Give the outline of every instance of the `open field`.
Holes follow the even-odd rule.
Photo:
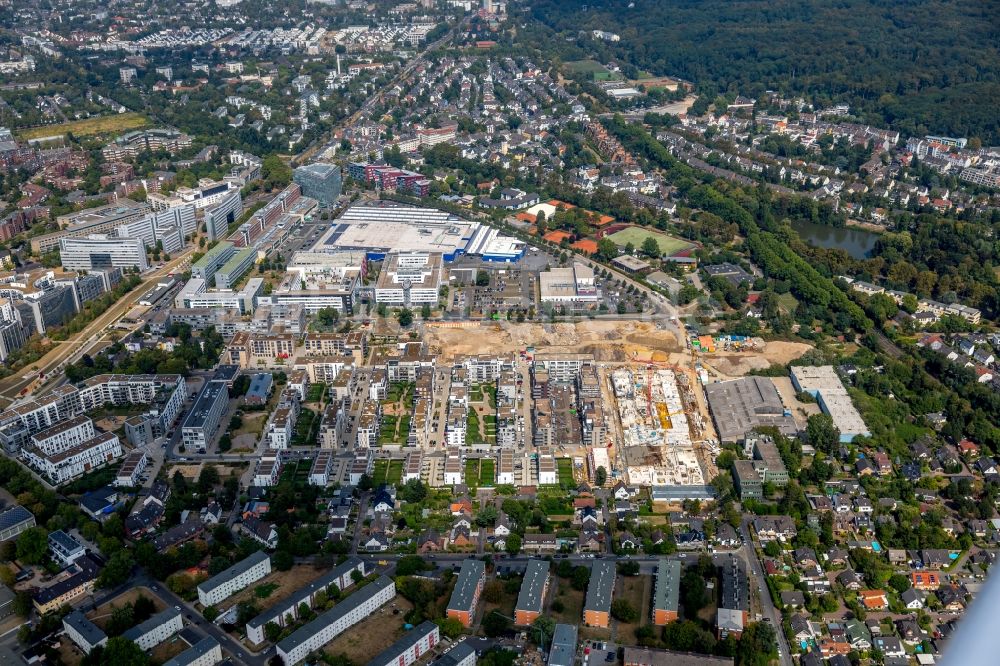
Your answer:
[[[482,353],[482,340],[489,339],[491,351],[498,354],[517,352],[533,345],[537,351],[591,353],[599,361],[626,361],[637,357],[648,358],[655,352],[666,354],[680,352],[681,348],[671,333],[657,328],[653,323],[634,321],[595,321],[549,324],[499,322],[462,327],[439,326],[432,324],[425,325],[425,338],[435,354],[443,361],[450,361],[463,356]]]
[[[744,376],[754,369],[765,369],[774,364],[784,365],[800,357],[813,347],[804,343],[780,341],[768,341],[762,352],[723,353],[710,354],[702,357],[702,362],[720,374],[729,377],[735,377]]]
[[[125,113],[116,115],[104,116],[33,128],[17,132],[18,138],[26,140],[63,135],[70,133],[78,137],[120,133],[145,127],[150,124],[147,117],[138,113]]]
[[[401,635],[405,616],[412,608],[412,604],[398,594],[395,599],[374,612],[370,617],[342,633],[322,649],[329,655],[343,654],[355,664],[366,664],[387,647]]]
[[[628,83],[634,86],[643,85],[648,89],[657,88],[664,89],[672,91],[677,89],[679,82],[671,77],[654,77],[644,72],[645,76],[637,79],[629,80]]]
[[[635,630],[641,626],[649,623],[652,588],[652,578],[648,576],[624,576],[617,579],[614,598],[628,601],[639,614],[636,623],[626,623],[618,622],[618,636],[620,641],[626,637],[635,642]]]
[[[604,75],[605,77],[611,73],[605,66],[594,60],[584,60],[567,62],[565,65],[568,70],[573,73],[578,73],[594,75]]]
[[[635,248],[640,248],[645,240],[650,237],[656,240],[663,255],[669,256],[691,247],[693,243],[653,230],[633,226],[620,230],[606,237],[620,246],[624,246],[631,242]]]

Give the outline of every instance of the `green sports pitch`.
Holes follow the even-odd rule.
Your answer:
[[[694,246],[689,242],[660,232],[637,227],[628,227],[606,236],[621,248],[631,242],[635,248],[640,248],[645,240],[650,237],[654,238],[657,242],[661,253],[665,256],[670,256]]]

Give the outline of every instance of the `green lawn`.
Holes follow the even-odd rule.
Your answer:
[[[637,249],[641,248],[642,244],[649,236],[657,241],[661,253],[666,256],[673,255],[682,250],[692,247],[692,243],[654,230],[631,226],[607,236],[619,246],[624,246],[630,243]]]
[[[556,458],[558,475],[560,486],[567,488],[572,488],[575,484],[573,474],[572,460],[569,458]]]
[[[394,460],[389,461],[386,476],[386,482],[393,485],[398,485],[400,484],[403,471],[404,461],[402,460],[392,459]]]
[[[479,472],[479,485],[491,487],[495,482],[495,463],[493,459],[486,458],[481,461]]]
[[[472,490],[478,487],[480,474],[480,459],[468,458],[465,465],[465,477],[466,485]]]
[[[389,465],[389,461],[384,459],[376,459],[373,464],[372,478],[374,483],[378,484],[384,482],[387,477],[387,474]]]
[[[566,63],[566,68],[573,73],[578,73],[589,74],[596,79],[599,77],[605,79],[609,77],[611,73],[605,66],[594,60],[586,59],[587,60],[573,61]]]

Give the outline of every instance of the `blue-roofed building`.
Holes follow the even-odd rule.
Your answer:
[[[106,486],[97,490],[89,492],[82,496],[79,502],[82,510],[91,517],[101,522],[105,521],[123,505],[125,496],[117,489],[110,486]]]
[[[22,532],[36,525],[35,517],[30,511],[19,505],[13,505],[0,514],[0,541],[4,541],[15,538]]]
[[[273,376],[269,373],[257,373],[252,376],[250,386],[245,396],[245,403],[248,405],[265,405],[270,396],[273,384]]]

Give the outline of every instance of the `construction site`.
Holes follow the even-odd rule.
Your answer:
[[[622,448],[619,452],[629,483],[639,485],[702,486],[706,484],[706,475],[701,466],[694,442],[703,438],[706,424],[687,374],[650,365],[623,367],[614,370],[610,377],[614,396],[617,404],[622,438]]]

